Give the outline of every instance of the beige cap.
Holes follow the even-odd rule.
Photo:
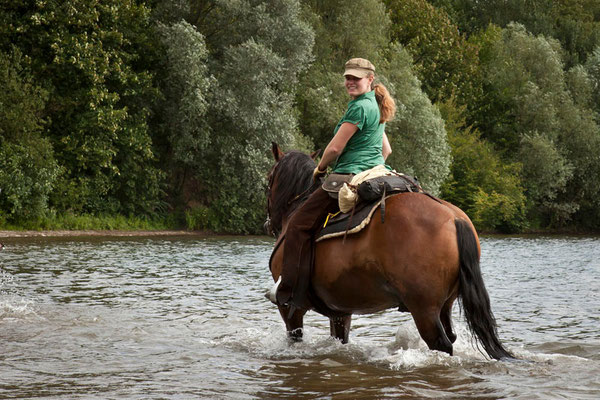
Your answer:
[[[374,74],[375,68],[371,62],[365,59],[361,58],[353,58],[346,62],[344,76],[349,75],[357,77],[362,78],[366,77],[371,74]]]

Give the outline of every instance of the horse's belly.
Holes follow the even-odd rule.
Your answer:
[[[333,310],[355,314],[366,314],[380,311],[391,308],[406,309],[401,300],[397,289],[393,286],[374,268],[362,267],[349,268],[341,274],[337,274],[330,270],[317,268],[312,282],[317,295]]]
[[[354,286],[341,286],[334,288],[323,288],[319,287],[315,288],[318,296],[323,300],[328,307],[336,311],[352,314],[369,314],[392,308],[406,309],[402,302],[394,296],[390,296],[384,289],[377,288],[372,291],[370,289],[364,290],[360,290]]]

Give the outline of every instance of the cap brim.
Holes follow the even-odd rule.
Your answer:
[[[349,68],[351,69],[346,69],[343,75],[344,76],[349,76],[347,75],[354,76],[359,78],[363,78],[368,76],[370,71],[369,71],[365,69],[361,69]]]

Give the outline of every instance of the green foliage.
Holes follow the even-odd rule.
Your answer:
[[[485,1],[471,0],[450,1],[446,0],[431,0],[430,3],[445,9],[451,15],[462,31],[469,35],[477,32],[492,23],[505,29],[510,23],[516,22],[524,26],[531,34],[553,37],[561,43],[566,55],[565,64],[569,67],[585,62],[587,55],[600,44],[600,3],[596,0],[488,0]]]
[[[156,107],[155,142],[161,149],[162,160],[169,178],[168,191],[176,203],[185,202],[185,198],[193,197],[186,188],[190,186],[186,181],[194,177],[194,171],[204,168],[203,161],[207,149],[211,143],[211,128],[206,117],[208,110],[211,90],[216,81],[208,72],[207,60],[208,54],[204,38],[193,26],[184,21],[167,24],[158,23],[157,32],[165,51],[160,83],[163,99]]]
[[[486,95],[481,101],[494,105],[492,109],[481,105],[479,114],[475,119],[481,123],[477,126],[487,138],[504,151],[517,148],[520,141],[520,135],[526,132],[540,131],[555,137],[557,133],[556,109],[557,101],[565,92],[565,81],[559,51],[560,47],[557,42],[541,37],[533,37],[520,25],[513,25],[502,31],[501,36],[487,35],[488,41],[482,44],[490,46],[481,50],[487,58],[482,65],[486,79],[485,83]],[[494,27],[489,28],[494,33]]]
[[[510,22],[518,22],[526,26],[532,31],[539,32],[543,29],[550,29],[552,25],[551,16],[552,3],[557,1],[547,0],[488,0],[484,1],[472,0],[432,0],[429,2],[436,6],[444,9],[451,15],[462,31],[470,34],[484,28],[491,23],[505,28]]]
[[[176,226],[232,233],[260,233],[264,214],[265,176],[271,164],[270,141],[278,142],[284,149],[312,150],[326,146],[349,100],[342,79],[343,63],[352,56],[368,58],[377,66],[377,77],[397,100],[397,116],[385,129],[394,150],[387,162],[398,171],[417,175],[427,190],[438,193],[467,211],[479,229],[510,232],[529,228],[573,226],[597,230],[600,223],[600,3],[596,0],[406,0],[272,0],[116,0],[90,1],[27,0],[2,2],[0,12],[0,224],[35,229],[145,229]]]
[[[420,83],[413,73],[410,54],[400,46],[396,45],[390,48],[386,67],[388,80],[387,84],[391,92],[395,97],[397,105],[396,118],[385,127],[394,152],[388,157],[387,163],[400,172],[416,175],[424,188],[432,193],[437,194],[441,185],[448,175],[451,156],[443,120],[437,108],[433,106],[427,96],[420,88]]]
[[[554,200],[559,192],[564,190],[568,181],[572,177],[573,171],[573,166],[561,155],[554,142],[546,136],[536,133],[531,135],[527,135],[523,137],[520,150],[519,157],[523,164],[523,169],[524,181],[527,185],[528,197],[531,201],[536,202],[549,201]]]
[[[520,163],[503,163],[490,144],[481,139],[479,132],[465,125],[465,107],[456,106],[455,102],[451,99],[440,105],[445,122],[452,153],[452,161],[450,177],[444,184],[441,191],[442,197],[463,209],[472,219],[478,229],[490,231],[517,232],[524,228],[525,224],[526,201],[523,188],[519,178],[521,167]]]
[[[588,58],[584,66],[588,77],[590,81],[590,89],[592,96],[592,109],[595,111],[596,115],[600,115],[600,46],[598,46],[591,54]]]
[[[590,97],[582,87],[587,79],[581,68],[576,68],[565,74],[560,44],[553,39],[529,34],[523,26],[513,24],[503,30],[501,36],[487,35],[497,40],[482,41],[487,47],[481,50],[486,57],[482,65],[486,73],[486,101],[493,106],[487,109],[476,119],[483,122],[478,127],[501,151],[506,160],[519,160],[523,165],[523,182],[530,204],[530,216],[544,224],[563,225],[570,221],[583,203],[596,204],[597,192],[596,180],[592,178],[598,169],[600,161],[588,155],[597,151],[600,138],[600,128],[594,121],[594,115],[590,108]],[[576,103],[573,99],[573,95],[582,95]]]
[[[300,5],[296,0],[278,0],[267,3],[255,0],[234,2],[218,0],[207,2],[197,2],[192,9],[205,11],[196,14],[193,20],[198,31],[204,35],[209,53],[206,64],[213,78],[205,121],[210,128],[210,145],[200,149],[196,155],[196,169],[193,177],[201,197],[194,199],[209,207],[214,216],[212,230],[243,233],[260,232],[264,215],[264,190],[266,174],[271,164],[268,149],[272,140],[287,148],[299,144],[306,145],[306,141],[299,134],[293,100],[299,74],[309,65],[314,37],[310,27],[300,19]]]
[[[600,205],[600,180],[596,178],[600,175],[600,156],[600,126],[595,118],[596,114],[590,111],[576,107],[573,102],[564,102],[559,112],[562,128],[560,139],[560,147],[574,168],[573,175],[567,184],[566,191],[562,193],[552,205],[554,207],[568,207],[577,213],[570,218],[552,219],[553,224],[560,226],[572,222],[597,229],[600,225],[600,218],[590,218],[591,214],[598,216],[598,209]]]
[[[479,95],[481,91],[478,66],[477,47],[467,41],[465,37],[459,33],[458,27],[451,21],[444,10],[435,8],[425,0],[386,0],[385,3],[392,21],[391,38],[402,44],[413,57],[416,72],[423,85],[423,89],[434,102],[454,96],[460,104],[468,104],[472,98]]]
[[[40,217],[44,215],[47,209],[48,194],[53,188],[53,184],[58,173],[58,169],[53,158],[52,148],[46,139],[31,137],[15,143],[10,143],[0,138],[0,193],[0,215],[4,215],[8,220],[17,220]]]
[[[524,226],[523,222],[524,216],[522,199],[518,197],[512,197],[494,191],[490,192],[486,192],[479,187],[474,194],[474,210],[472,214],[473,222],[477,228],[486,231],[509,233],[519,232]]]
[[[201,206],[197,207],[191,208],[185,211],[186,228],[190,230],[205,230],[209,229],[214,224],[211,220],[211,211],[207,207]]]
[[[566,83],[571,96],[577,107],[584,109],[593,109],[595,106],[594,91],[595,93],[594,83],[592,78],[588,73],[586,69],[583,65],[578,65],[568,70],[566,76]]]
[[[150,28],[147,7],[130,0],[109,0],[101,2],[78,1],[29,1],[7,4],[0,12],[0,20],[6,21],[0,45],[0,49],[6,49],[11,42],[31,59],[32,73],[40,86],[48,90],[48,99],[43,112],[48,121],[43,133],[51,140],[58,163],[63,167],[63,173],[51,197],[51,204],[59,210],[77,210],[90,213],[119,212],[152,213],[160,203],[160,182],[163,174],[156,168],[152,144],[148,129],[148,121],[150,106],[157,95],[148,66],[152,66],[152,55],[156,50],[149,45]]]
[[[206,60],[208,55],[203,36],[184,20],[169,26],[160,24],[158,30],[166,51],[166,69],[164,77],[161,81],[163,94],[165,99],[160,106],[164,117],[164,128],[170,144],[173,160],[187,166],[193,167],[198,165],[203,152],[210,144],[210,129],[205,118],[208,108],[208,96],[215,79],[209,75]]]
[[[13,230],[31,230],[35,231],[48,230],[112,230],[135,231],[172,230],[181,228],[173,218],[169,216],[153,216],[153,217],[117,215],[111,216],[82,214],[78,215],[70,213],[63,213],[58,215],[54,213],[48,213],[41,217],[27,219],[18,221],[17,225],[9,223],[3,223],[0,218],[0,229]]]
[[[48,197],[59,173],[59,168],[54,159],[53,148],[47,139],[42,137],[41,132],[45,121],[41,117],[41,112],[44,107],[47,96],[46,92],[34,83],[28,68],[29,61],[17,48],[12,48],[10,54],[0,52],[0,87],[4,88],[0,92],[0,220],[11,221],[42,217],[46,212],[48,207]]]
[[[539,32],[554,37],[561,42],[563,49],[567,52],[566,65],[573,66],[586,61],[587,56],[595,47],[600,46],[600,3],[596,0],[561,0],[552,2],[552,8],[550,13],[550,17],[554,23],[553,29]]]

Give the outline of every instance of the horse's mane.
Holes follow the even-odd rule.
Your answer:
[[[289,151],[277,162],[273,169],[271,179],[272,182],[277,181],[277,194],[274,198],[271,210],[273,221],[280,225],[283,218],[294,210],[297,206],[301,204],[316,187],[312,187],[312,173],[316,165],[313,159],[308,155],[299,151]]]

